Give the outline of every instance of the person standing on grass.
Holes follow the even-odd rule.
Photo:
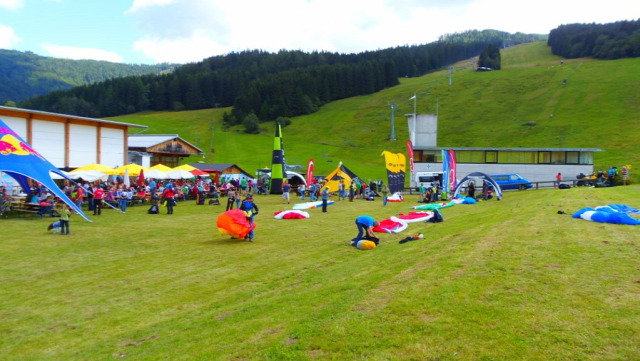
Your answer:
[[[286,181],[284,181],[282,188],[282,192],[283,204],[285,201],[288,205],[290,202],[290,192],[291,188],[290,184]]]
[[[234,205],[236,194],[235,190],[233,186],[229,186],[227,189],[227,202],[226,211],[232,210]]]
[[[251,230],[244,239],[250,242],[253,242],[254,232],[253,227],[254,229],[254,223],[253,219],[255,215],[257,215],[259,211],[257,205],[254,203],[253,198],[251,193],[248,193],[246,199],[242,203],[240,207],[241,210],[244,211],[246,217],[250,224]]]
[[[328,199],[329,195],[328,188],[326,185],[322,191],[322,212],[327,212]]]
[[[357,247],[357,243],[365,236],[365,239],[373,241],[377,246],[379,242],[378,236],[377,238],[373,232],[373,228],[379,225],[379,221],[375,221],[373,217],[367,215],[363,215],[356,218],[355,223],[358,229],[358,235],[352,240],[350,244],[355,247]]]
[[[172,184],[168,184],[164,190],[162,195],[162,199],[166,201],[165,202],[167,209],[167,214],[173,214],[173,208],[175,200],[174,198],[175,196],[175,192]]]
[[[97,186],[94,192],[94,202],[93,215],[101,215],[102,206],[102,202],[104,197],[104,191],[102,186]]]
[[[300,193],[301,200],[305,200],[306,187],[304,183],[302,183],[298,188],[298,190]]]
[[[69,222],[71,214],[71,212],[67,206],[66,204],[62,203],[58,212],[60,214],[60,218],[59,218],[61,226],[61,235],[69,235],[70,230],[69,229]],[[65,230],[66,228],[66,232],[65,234]]]
[[[622,176],[623,186],[625,186],[627,185],[627,181],[629,172],[628,171],[628,167],[623,165],[621,175]]]
[[[345,186],[344,179],[342,179],[339,181],[338,192],[338,200],[345,200]]]
[[[383,206],[386,206],[389,192],[389,189],[387,185],[386,184],[382,184],[380,188],[382,195]]]
[[[556,175],[556,188],[559,188],[559,186],[562,180],[562,176],[560,172]]]
[[[73,200],[78,209],[82,209],[82,204],[84,197],[84,189],[82,186],[76,185],[74,189],[75,196]]]

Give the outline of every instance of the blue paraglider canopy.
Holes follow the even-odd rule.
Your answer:
[[[613,204],[594,208],[586,207],[574,213],[571,217],[585,220],[603,223],[621,224],[630,225],[640,225],[640,220],[633,218],[628,214],[640,214],[640,210],[634,208],[629,206],[617,204]]]

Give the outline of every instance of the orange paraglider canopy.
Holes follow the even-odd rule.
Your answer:
[[[239,209],[232,209],[219,215],[217,221],[217,226],[221,235],[229,235],[233,238],[243,238],[247,236],[251,230],[252,226],[243,211]],[[253,224],[253,229],[257,228],[255,221]]]

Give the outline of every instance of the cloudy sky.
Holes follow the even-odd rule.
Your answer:
[[[540,0],[534,1],[500,0],[0,0],[0,48],[34,52],[39,55],[74,59],[94,59],[133,64],[176,63],[197,62],[207,57],[250,49],[261,49],[272,53],[282,49],[352,53],[405,45],[424,44],[437,40],[440,35],[469,30],[495,29],[500,31],[548,34],[550,30],[562,24],[577,23],[605,23],[623,20],[634,20],[640,17],[640,1],[622,0],[595,1],[589,0]]]

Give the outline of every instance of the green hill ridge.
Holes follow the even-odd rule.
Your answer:
[[[310,158],[316,159],[316,174],[328,174],[341,161],[362,178],[376,179],[385,177],[384,162],[380,154],[384,150],[406,153],[407,126],[404,114],[413,113],[412,95],[417,94],[417,113],[439,113],[438,146],[449,147],[574,147],[599,148],[604,151],[595,154],[595,168],[607,168],[611,165],[636,164],[639,156],[633,150],[640,128],[639,82],[634,75],[640,71],[640,63],[635,58],[605,61],[588,58],[566,59],[552,55],[544,41],[502,49],[502,71],[474,72],[473,59],[455,64],[449,86],[449,69],[443,69],[421,77],[400,79],[400,85],[370,95],[355,97],[329,103],[313,114],[293,118],[292,123],[283,129],[286,163],[305,165]],[[201,148],[206,153],[204,157],[193,157],[186,162],[235,163],[249,171],[269,165],[274,131],[273,123],[261,123],[262,131],[259,135],[243,134],[241,128],[222,129],[222,114],[230,108],[193,111],[142,113],[111,118],[116,120],[148,125],[147,133],[177,134]],[[391,104],[395,104],[395,141],[390,141],[391,125]]]

